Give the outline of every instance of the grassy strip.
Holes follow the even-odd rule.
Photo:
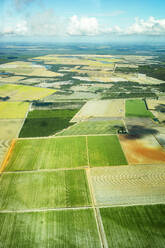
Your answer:
[[[164,220],[165,212],[165,205],[155,205],[151,206],[138,206],[126,207],[108,208],[104,208],[100,209],[101,214],[106,235],[109,246],[113,248],[121,248],[130,247],[139,248],[139,247],[143,248],[150,247],[159,248],[163,248],[165,243],[165,231],[164,233],[165,225],[165,218]]]

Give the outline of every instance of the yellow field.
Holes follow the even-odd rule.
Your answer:
[[[29,107],[29,103],[25,102],[0,102],[0,119],[13,119],[11,118],[17,119],[21,119],[25,117]]]
[[[33,100],[37,100],[43,98],[56,92],[56,90],[42,88],[29,86],[20,85],[16,85],[8,84],[6,85],[0,86],[0,96],[2,97],[6,97],[6,96],[10,97],[9,101],[18,101]]]

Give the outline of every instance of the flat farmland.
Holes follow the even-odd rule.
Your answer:
[[[78,110],[78,109],[58,109],[54,110],[34,110],[29,112],[24,124],[21,130],[19,137],[40,137],[52,135],[73,124],[74,123],[70,123],[70,121],[74,115],[75,115]]]
[[[67,168],[74,168],[87,165],[86,142],[85,137],[62,137],[64,138],[33,139],[17,140],[11,156],[5,170],[8,171],[31,170],[44,169]]]
[[[100,166],[122,165],[126,165],[127,163],[126,159],[123,152],[117,136],[115,135],[112,135],[108,136],[89,136],[87,137],[88,141],[89,161],[91,167]]]
[[[116,99],[118,100],[112,99],[114,100],[102,100],[92,101],[88,101],[73,118],[72,121],[75,122],[81,121],[89,118],[100,117],[124,117],[125,109],[124,99]]]
[[[11,83],[18,83],[26,77],[16,76],[9,76],[11,77],[0,78],[0,82]]]
[[[118,166],[99,168],[92,168],[90,171],[91,179],[94,195],[95,201],[97,206],[102,206],[125,205],[154,204],[165,203],[165,165],[137,165],[135,166],[124,166],[116,167]]]
[[[36,87],[30,86],[18,85],[10,84],[6,84],[1,86],[0,87],[0,93],[1,97],[9,97],[9,100],[7,101],[14,101],[37,100],[43,98],[56,92],[56,90],[49,89]]]
[[[84,210],[52,211],[43,212],[19,213],[0,213],[0,223],[1,237],[0,246],[7,248],[23,248],[21,247],[27,248],[31,247],[32,248],[51,247],[70,248],[77,247],[82,248],[86,247],[91,248],[101,248],[99,237],[97,230],[96,223],[94,217],[93,210],[89,209]]]
[[[3,173],[0,179],[1,188],[0,195],[0,209],[3,210],[43,209],[51,208],[89,206],[91,203],[85,170],[61,170],[56,172],[48,171],[50,172],[16,173]]]
[[[126,100],[126,117],[132,117],[130,116],[137,117],[135,116],[140,117],[152,117],[150,118],[154,117],[153,114],[149,111],[147,109],[143,100],[139,100],[138,99],[134,100]]]
[[[140,137],[136,135],[119,135],[120,142],[123,148],[125,154],[130,165],[131,164],[165,164],[165,151],[159,144],[153,135],[148,135]]]
[[[14,73],[14,75],[28,76],[53,77],[58,77],[63,76],[63,74],[54,72],[47,70],[44,66],[31,63],[32,62],[17,61],[13,61],[15,62],[4,63],[6,64],[0,65],[0,71],[4,71],[10,73]]]
[[[27,112],[29,107],[29,103],[25,102],[0,102],[0,119],[10,119],[14,118],[15,119],[21,119],[25,118]]]
[[[124,207],[108,208],[104,208],[100,209],[101,216],[103,221],[103,224],[109,246],[113,248],[124,248],[128,247],[139,248],[139,247],[144,248],[149,247],[160,248],[164,248],[165,240],[165,231],[164,233],[165,225],[165,217],[164,219],[165,211],[165,205],[152,205],[150,206],[140,206]]]
[[[119,120],[118,121],[114,120],[115,121],[111,120],[113,121],[86,121],[78,123],[59,133],[60,136],[70,135],[82,135],[99,134],[116,134],[118,127],[124,127],[123,122]]]

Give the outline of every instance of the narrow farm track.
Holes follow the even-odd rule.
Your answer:
[[[91,209],[94,207],[88,206],[84,206],[82,207],[75,207],[59,208],[51,208],[35,209],[27,209],[23,210],[25,209],[21,210],[0,210],[0,213],[24,213],[39,212],[57,211],[61,211],[66,210],[64,211],[75,210],[82,210],[87,209]]]
[[[86,135],[86,143],[87,157],[88,167],[90,167],[89,155],[88,144],[88,139]]]
[[[85,166],[73,168],[63,168],[49,169],[45,169],[29,170],[24,170],[20,171],[22,170],[16,171],[3,171],[3,174],[20,174],[31,173],[50,172],[58,171],[71,170],[81,170],[85,168],[88,168],[88,165],[85,165]]]
[[[115,134],[87,134],[83,135],[77,134],[79,135],[69,135],[63,136],[65,135],[59,136],[53,136],[39,137],[34,137],[20,138],[17,139],[21,140],[26,140],[41,139],[51,139],[66,138],[75,137],[79,137],[94,136],[111,136]]]
[[[101,245],[102,248],[108,248],[108,244],[106,239],[106,235],[105,234],[104,229],[101,218],[100,214],[97,212],[99,211],[95,206],[95,201],[94,194],[91,181],[90,172],[90,168],[88,169],[86,169],[86,173],[88,182],[89,188],[90,193],[92,202],[92,209],[93,207],[96,222],[99,235],[100,239]]]

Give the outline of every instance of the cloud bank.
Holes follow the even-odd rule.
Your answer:
[[[69,18],[60,17],[56,16],[52,10],[48,10],[46,11],[40,12],[36,14],[31,16],[27,19],[23,19],[11,22],[10,23],[6,22],[3,27],[0,31],[1,36],[11,35],[20,36],[100,36],[105,35],[109,36],[113,35],[126,36],[136,35],[155,36],[165,36],[165,19],[158,19],[151,17],[147,20],[136,18],[133,24],[127,27],[123,28],[116,26],[111,27],[110,25],[106,27],[99,24],[98,18],[94,17],[78,17],[76,14]],[[23,2],[32,1],[30,0],[23,0]],[[19,2],[20,0],[14,0]]]

